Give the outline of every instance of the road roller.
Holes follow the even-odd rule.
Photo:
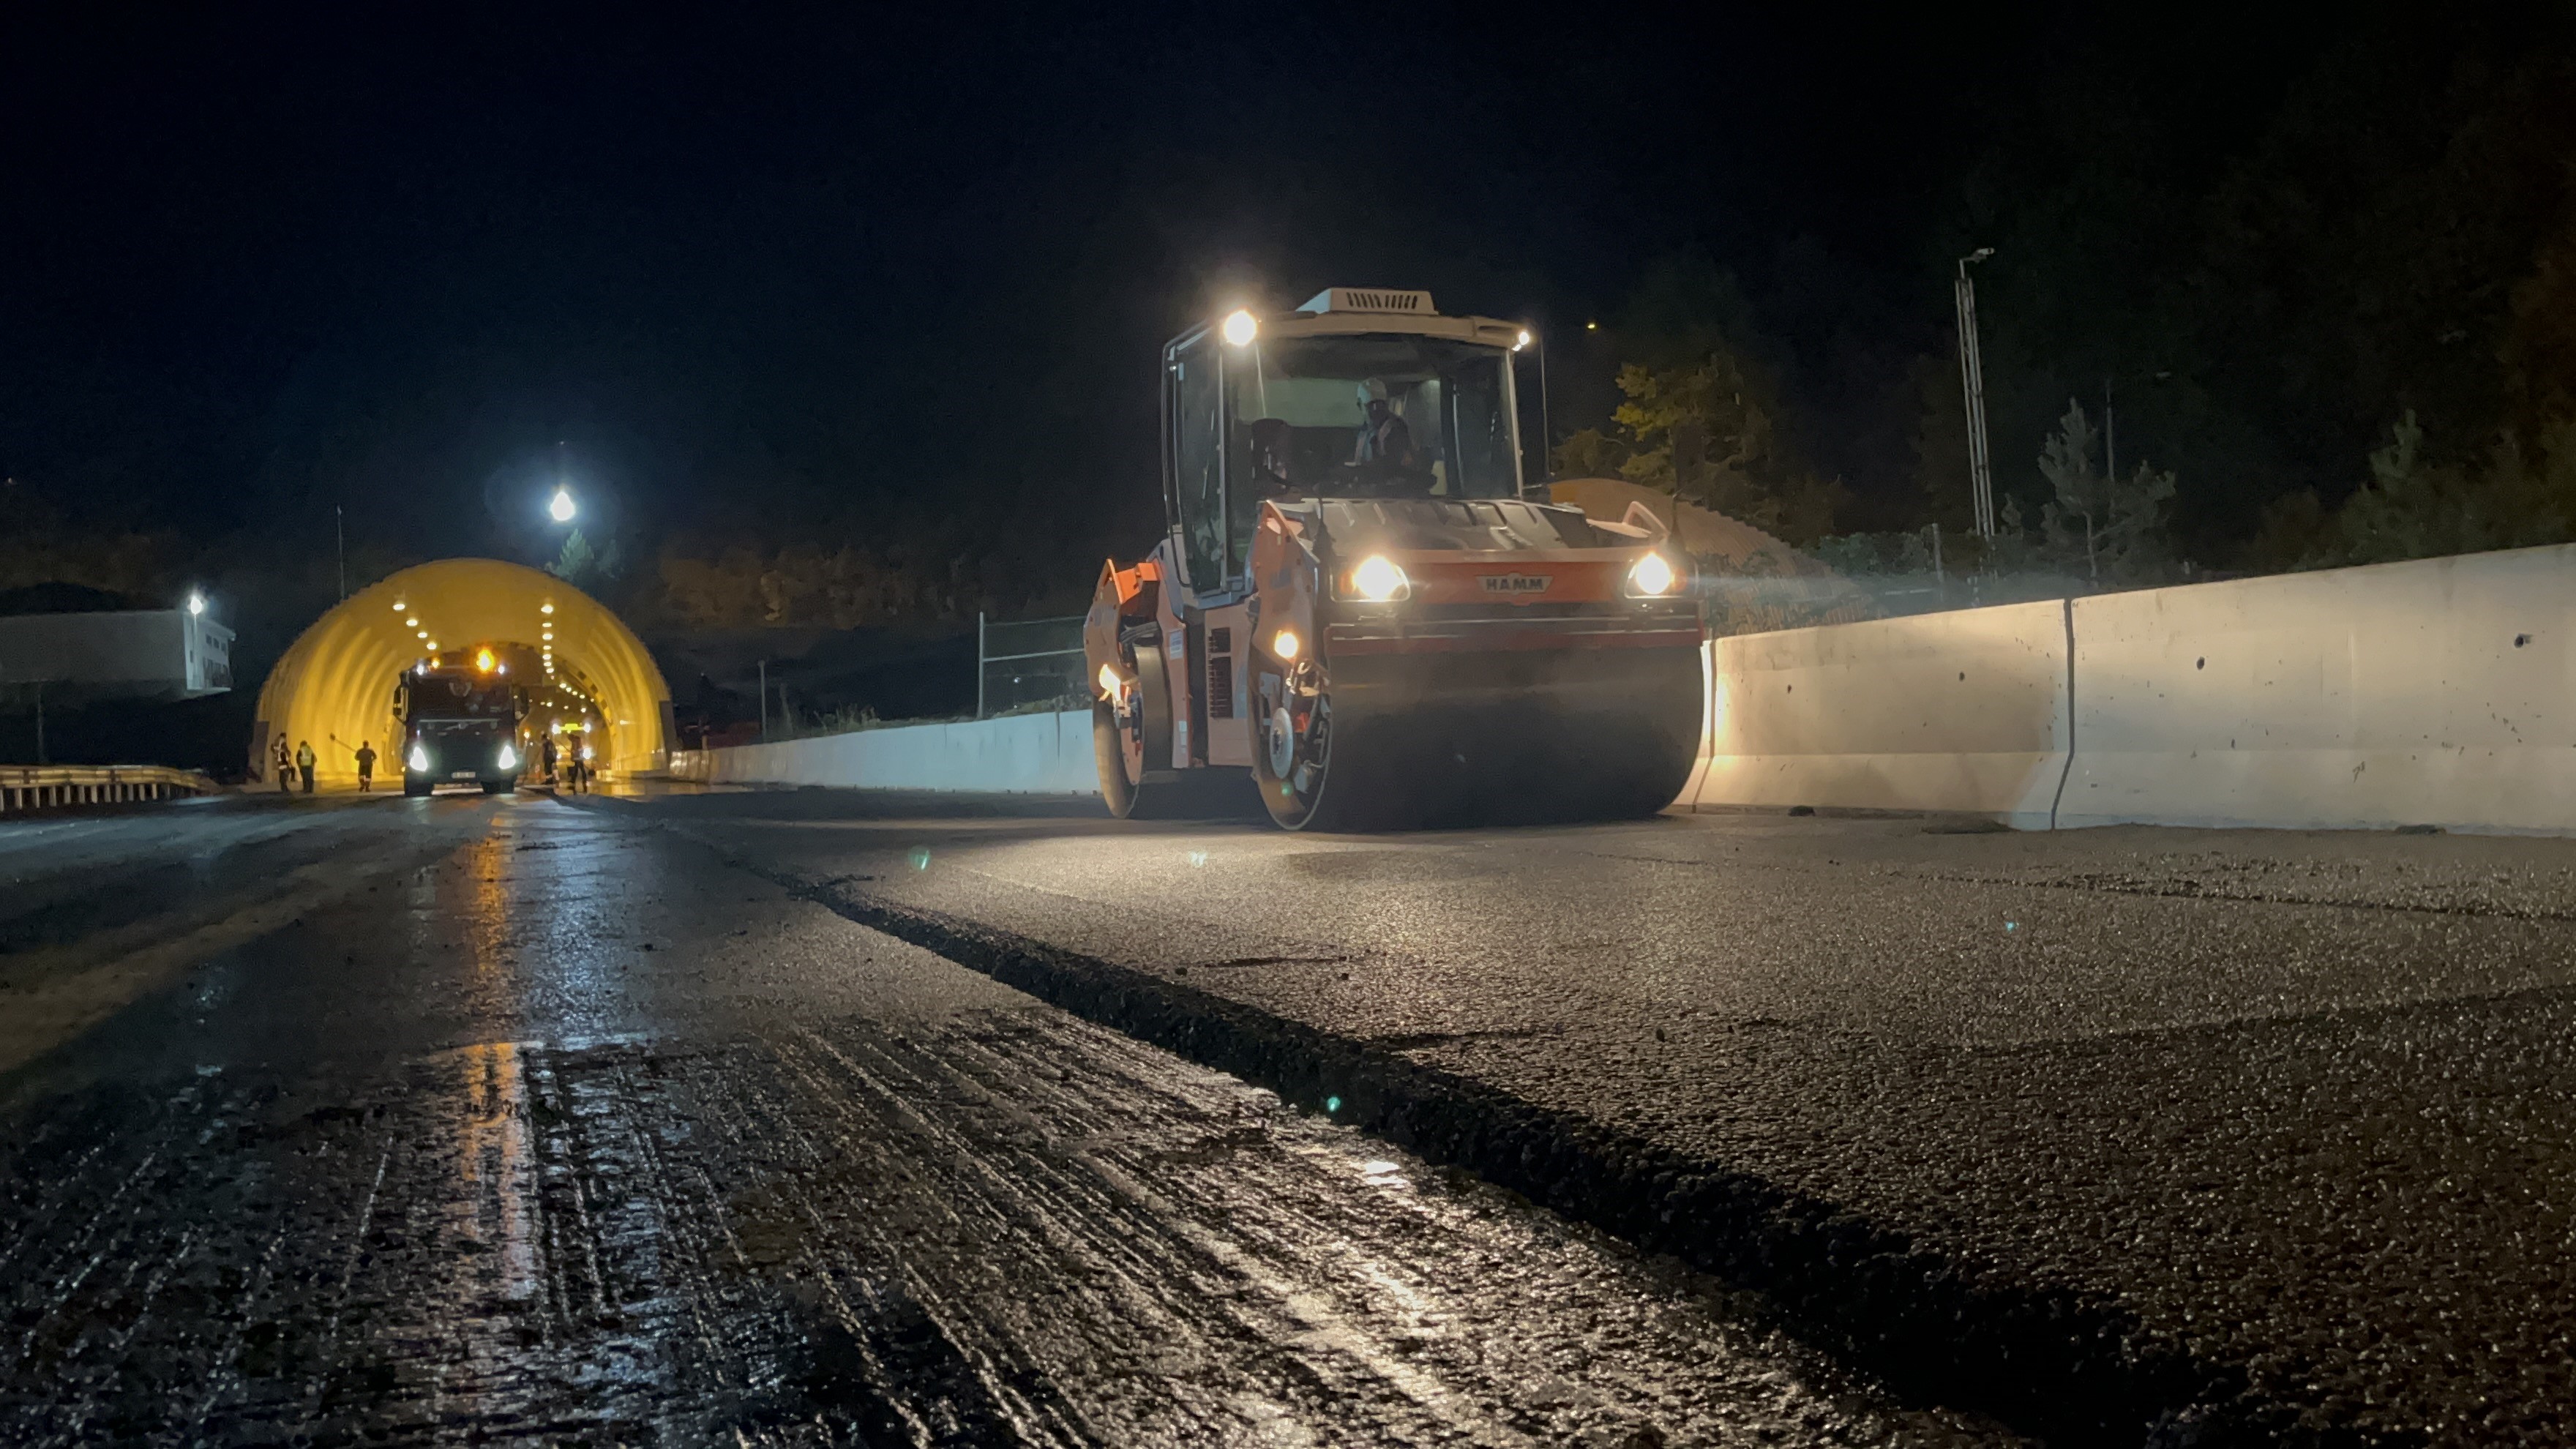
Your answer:
[[[1084,626],[1101,794],[1114,815],[1152,817],[1249,810],[1251,796],[1288,830],[1353,831],[1646,815],[1669,805],[1687,779],[1704,719],[1703,623],[1686,562],[1651,509],[1633,505],[1619,520],[1588,517],[1525,486],[1517,364],[1534,339],[1522,323],[1438,314],[1423,291],[1330,288],[1290,314],[1233,310],[1168,342],[1161,374],[1166,536],[1140,561],[1106,563]]]

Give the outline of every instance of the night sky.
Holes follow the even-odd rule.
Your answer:
[[[534,510],[559,465],[584,492],[596,527],[706,535],[812,516],[915,532],[1041,534],[1070,551],[1140,547],[1154,517],[1152,360],[1158,341],[1218,304],[1250,296],[1289,306],[1326,283],[1430,287],[1444,307],[1545,321],[1581,407],[1580,322],[1613,306],[1650,260],[1695,247],[1741,275],[1770,327],[1804,349],[1812,398],[1942,338],[1961,167],[2063,58],[2125,48],[2183,91],[2248,92],[2261,44],[2168,7],[2136,23],[1996,7],[1696,7],[1680,14],[1429,6],[1314,12],[1183,9],[1049,18],[937,6],[884,14],[749,11],[679,20],[626,9],[351,21],[346,10],[250,21],[109,14],[8,22],[0,163],[0,473],[83,519],[327,538],[331,505],[346,506],[351,533],[401,557],[546,551]]]

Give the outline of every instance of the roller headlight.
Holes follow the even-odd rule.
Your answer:
[[[504,770],[515,770],[519,763],[519,756],[512,745],[505,743],[500,747],[496,760],[497,767]]]
[[[430,759],[424,745],[415,743],[406,757],[407,768],[415,772],[426,772],[430,767]]]
[[[1349,572],[1346,597],[1362,602],[1381,603],[1398,601],[1408,598],[1410,593],[1409,578],[1401,567],[1383,555],[1370,555]]]
[[[1630,597],[1650,598],[1666,596],[1676,591],[1681,582],[1681,575],[1661,553],[1649,552],[1638,559],[1629,571],[1623,590]]]

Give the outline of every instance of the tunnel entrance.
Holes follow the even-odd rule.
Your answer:
[[[355,753],[363,742],[377,750],[376,778],[399,780],[403,769],[397,754],[403,731],[395,700],[407,672],[431,663],[484,668],[517,682],[526,714],[521,727],[530,753],[550,734],[563,749],[588,749],[591,768],[609,777],[667,768],[672,727],[668,686],[642,642],[607,608],[549,573],[494,559],[450,559],[409,568],[350,596],[307,628],[281,658],[262,686],[248,752],[254,774],[268,779],[275,743],[282,733],[291,748],[310,742],[321,778],[342,783],[356,778]]]

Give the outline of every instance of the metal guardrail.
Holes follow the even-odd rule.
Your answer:
[[[0,766],[0,815],[83,806],[146,801],[217,792],[220,787],[202,772],[158,766]]]

